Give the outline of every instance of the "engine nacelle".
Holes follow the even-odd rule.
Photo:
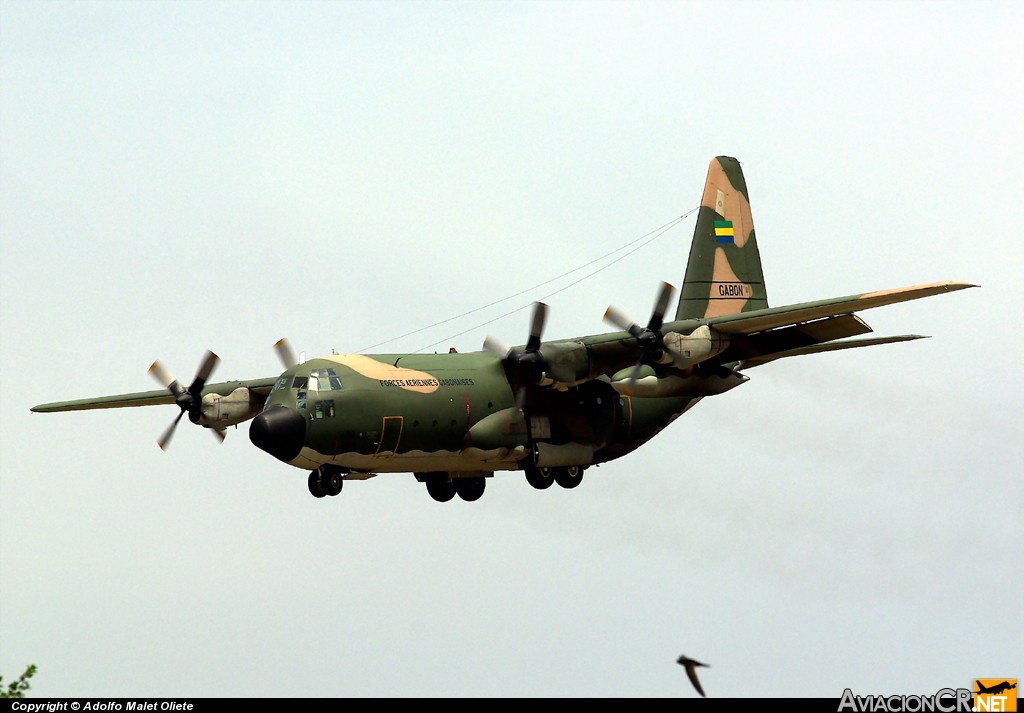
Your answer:
[[[239,387],[226,396],[214,393],[204,395],[202,399],[201,414],[198,424],[220,429],[246,421],[256,416],[262,408],[262,399],[254,394],[246,387]]]
[[[677,396],[700,397],[720,394],[746,382],[750,378],[738,372],[722,369],[706,375],[691,374],[687,375],[670,375],[659,379],[650,367],[644,366],[639,377],[630,387],[629,380],[633,372],[632,368],[620,371],[611,378],[611,385],[616,391],[622,394],[640,398],[677,397]]]
[[[690,369],[696,364],[717,355],[726,349],[729,344],[729,338],[705,325],[701,325],[687,336],[677,332],[670,332],[664,335],[663,340],[666,352],[671,355],[671,359],[675,366],[681,369]]]
[[[542,345],[540,351],[549,369],[538,384],[542,386],[547,386],[562,390],[566,389],[589,380],[591,376],[590,352],[585,345],[579,342],[553,342]]]

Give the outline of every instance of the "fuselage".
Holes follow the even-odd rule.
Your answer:
[[[289,369],[279,377],[249,432],[254,444],[283,461],[305,470],[330,465],[346,470],[351,478],[370,473],[446,471],[453,474],[486,474],[525,467],[587,466],[622,456],[640,446],[698,400],[699,396],[636,399],[619,394],[609,383],[600,379],[562,390],[536,387],[521,390],[528,397],[518,406],[515,397],[520,390],[500,358],[483,351],[463,354],[335,355],[311,360]]]

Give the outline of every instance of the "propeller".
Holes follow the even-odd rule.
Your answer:
[[[293,351],[290,345],[284,337],[275,343],[274,347],[285,369],[288,369],[298,364]]]
[[[149,367],[149,373],[174,396],[175,402],[181,410],[169,427],[165,430],[158,441],[160,448],[166,450],[177,426],[182,416],[187,412],[191,421],[198,423],[202,416],[202,391],[208,379],[219,360],[218,356],[211,351],[207,351],[192,382],[186,390],[171,372],[157,360]],[[216,429],[210,429],[220,441],[224,440],[226,434]]]
[[[609,306],[604,316],[605,321],[627,332],[636,339],[641,349],[641,354],[633,368],[627,381],[627,390],[631,392],[639,376],[640,371],[645,361],[659,363],[665,362],[664,353],[666,349],[661,331],[664,321],[664,317],[674,290],[671,284],[663,282],[656,300],[655,307],[646,327],[642,327],[614,306]]]
[[[540,383],[548,373],[548,365],[540,351],[542,336],[547,317],[548,305],[542,302],[535,302],[532,316],[529,336],[525,348],[521,350],[516,350],[500,341],[489,336],[485,338],[483,348],[501,358],[506,362],[524,371],[529,380],[535,383]],[[517,390],[516,401],[516,406],[521,412],[525,399],[526,385],[525,383]]]

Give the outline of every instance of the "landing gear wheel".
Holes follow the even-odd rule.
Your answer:
[[[576,487],[581,483],[583,475],[583,468],[578,466],[568,466],[554,469],[554,479],[562,488],[571,489]]]
[[[323,492],[329,496],[336,496],[341,492],[344,482],[342,473],[334,468],[323,467],[319,469],[320,475],[320,485]]]
[[[553,474],[551,468],[546,468],[526,467],[525,472],[526,478],[528,482],[533,488],[542,490],[550,487],[554,482]]]
[[[321,483],[320,473],[319,470],[314,470],[310,472],[308,479],[308,485],[309,491],[315,498],[322,498],[327,494],[324,490]]]
[[[439,502],[447,502],[454,498],[456,491],[455,486],[445,477],[432,477],[426,481],[426,487],[428,492],[433,499]]]
[[[465,501],[475,501],[479,499],[484,492],[486,483],[484,477],[472,477],[470,478],[457,478],[453,480],[454,489],[461,499]]]

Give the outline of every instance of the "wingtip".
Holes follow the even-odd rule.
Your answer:
[[[975,283],[957,280],[950,280],[922,286],[939,288],[946,292],[979,287],[981,286]]]

